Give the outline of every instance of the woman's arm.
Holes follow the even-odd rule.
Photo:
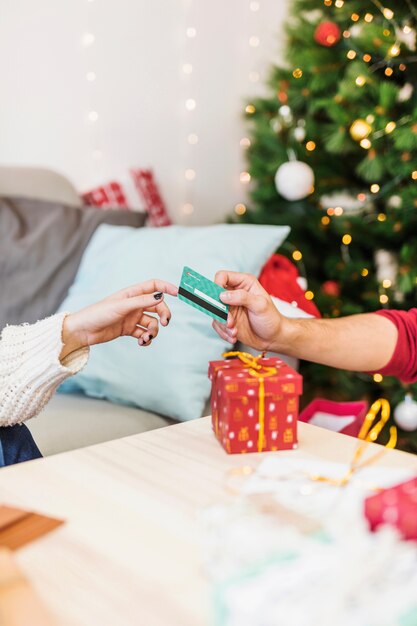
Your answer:
[[[90,346],[112,340],[122,336],[130,336],[136,339],[140,346],[149,346],[159,333],[158,318],[163,326],[168,326],[171,313],[164,301],[164,293],[176,296],[178,290],[175,286],[163,281],[151,280],[123,290],[76,313],[61,313],[31,325],[9,326],[3,329],[0,342],[0,426],[8,426],[24,422],[38,414],[50,399],[58,387],[66,378],[79,372],[87,363]]]
[[[39,413],[50,399],[58,387],[65,379],[81,370],[88,361],[89,347],[80,347],[60,360],[60,355],[63,348],[62,335],[63,322],[67,314],[61,313],[31,325],[9,326],[3,330],[0,343],[0,426],[9,426],[24,422]]]

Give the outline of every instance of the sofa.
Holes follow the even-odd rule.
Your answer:
[[[49,455],[143,432],[173,424],[172,420],[137,408],[112,404],[105,400],[94,399],[81,395],[71,395],[57,394],[38,417],[29,421],[28,425],[43,455]],[[30,167],[6,167],[0,167],[0,195],[27,197],[79,206],[81,202],[77,191],[66,177],[49,169]]]

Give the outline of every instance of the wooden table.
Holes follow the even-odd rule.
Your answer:
[[[228,456],[212,436],[209,418],[199,420],[130,437],[0,470],[0,502],[25,507],[66,519],[67,523],[49,535],[18,551],[17,561],[62,626],[208,626],[210,619],[209,587],[202,570],[199,513],[204,507],[231,497],[225,490],[226,470],[243,464],[242,455]],[[300,450],[330,460],[349,463],[356,443],[355,439],[301,423],[299,427]],[[380,461],[381,465],[406,467],[417,472],[417,457],[391,450]],[[245,464],[257,466],[265,455],[252,454],[244,457]],[[297,451],[276,453],[295,455]]]

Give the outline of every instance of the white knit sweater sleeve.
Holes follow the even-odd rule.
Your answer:
[[[61,361],[59,357],[62,349],[62,328],[64,319],[67,313],[60,313],[31,325],[6,326],[1,333],[0,348],[0,426],[9,426],[23,422],[37,415],[51,398],[57,388],[65,379],[81,370],[87,362],[90,348],[82,348],[70,354]]]

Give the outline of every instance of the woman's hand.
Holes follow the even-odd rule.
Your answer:
[[[140,346],[148,346],[157,335],[159,326],[158,317],[163,326],[167,326],[171,316],[170,310],[164,301],[164,293],[176,296],[178,291],[177,287],[164,281],[158,280],[149,281],[126,288],[100,301],[66,317],[63,326],[63,348],[61,354],[61,359],[75,350],[80,348],[110,341],[122,336],[130,336],[136,338]],[[153,312],[157,317],[148,314]]]
[[[281,330],[284,320],[273,303],[269,295],[263,288],[255,277],[251,275],[225,271],[221,271],[216,274],[215,282],[227,290],[220,295],[221,300],[230,306],[228,319],[226,324],[222,324],[217,321],[213,321],[213,327],[222,339],[230,343],[234,343],[238,340],[260,351],[271,349],[272,344],[277,338]]]

